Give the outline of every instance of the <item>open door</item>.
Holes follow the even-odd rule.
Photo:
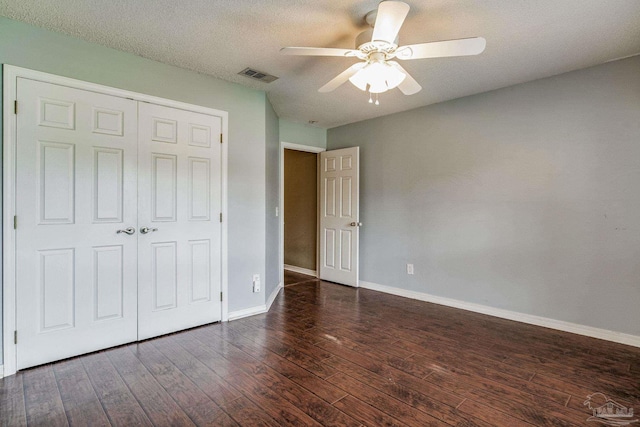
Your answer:
[[[359,246],[359,227],[363,224],[359,223],[359,147],[320,152],[320,247],[319,278],[325,280],[351,286],[358,286]]]

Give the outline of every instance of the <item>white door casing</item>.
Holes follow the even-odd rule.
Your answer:
[[[17,97],[21,110],[17,118],[16,214],[19,222],[16,244],[16,283],[17,329],[20,333],[17,361],[18,369],[137,340],[137,237],[116,231],[136,226],[137,114],[135,101],[21,78],[17,82]]]
[[[221,290],[221,148],[222,118],[148,103],[139,103],[139,191],[139,260],[138,339],[143,339],[203,324],[221,320],[220,294]],[[151,230],[144,235],[144,226]]]
[[[320,245],[319,252],[320,256],[319,275],[320,279],[352,286],[358,286],[359,248],[359,170],[359,147],[352,147],[343,149],[320,152]]]

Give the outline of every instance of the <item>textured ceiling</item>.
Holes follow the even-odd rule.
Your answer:
[[[479,56],[408,61],[401,63],[424,88],[413,96],[402,95],[397,89],[380,95],[381,106],[367,104],[368,96],[347,82],[332,93],[318,93],[317,89],[352,64],[355,59],[328,57],[300,57],[282,56],[278,52],[281,47],[294,46],[353,48],[356,35],[365,28],[363,15],[377,7],[378,0],[184,0],[0,0],[0,15],[162,62],[193,70],[247,86],[266,91],[278,115],[296,122],[318,121],[317,125],[328,128],[545,77],[640,53],[640,0],[405,0],[412,7],[400,33],[400,45],[477,36],[487,39],[486,51]],[[281,77],[277,81],[267,84],[237,75],[246,66]]]

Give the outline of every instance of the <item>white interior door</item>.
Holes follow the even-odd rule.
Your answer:
[[[221,225],[220,221],[221,203],[221,118],[147,103],[139,103],[139,234],[139,340],[183,329],[221,320],[220,286],[221,282]]]
[[[358,286],[359,247],[359,168],[359,146],[336,150],[320,152],[320,260],[319,275],[320,279],[352,286]]]
[[[17,368],[20,369],[137,340],[137,236],[116,232],[136,225],[137,114],[135,101],[19,78],[17,84],[19,109],[17,117],[16,230]]]

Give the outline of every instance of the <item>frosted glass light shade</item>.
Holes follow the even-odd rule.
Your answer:
[[[397,69],[386,62],[378,61],[368,63],[365,67],[360,70],[349,79],[353,84],[361,90],[373,93],[382,93],[390,89],[397,87],[405,78],[406,74]]]

